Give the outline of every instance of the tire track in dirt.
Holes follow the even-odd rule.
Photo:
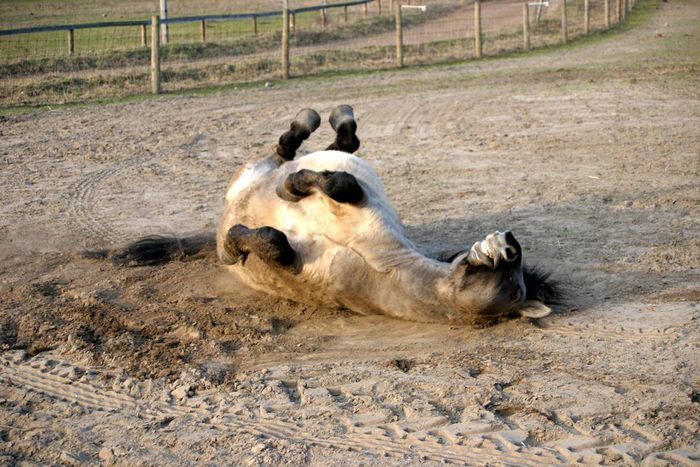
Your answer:
[[[518,456],[537,455],[536,461],[543,463],[615,463],[620,461],[635,464],[650,456],[656,456],[654,449],[665,441],[646,428],[629,419],[641,408],[633,405],[628,410],[624,396],[625,390],[611,383],[599,384],[582,372],[561,369],[564,385],[590,387],[585,392],[590,395],[578,401],[563,397],[564,405],[533,402],[533,396],[541,397],[544,393],[526,380],[512,385],[516,392],[512,400],[485,406],[496,418],[491,421],[477,420],[450,424],[449,414],[409,421],[404,415],[399,422],[386,422],[387,412],[396,401],[386,402],[387,394],[396,389],[375,389],[383,379],[364,378],[346,386],[318,386],[313,380],[322,379],[323,365],[314,368],[306,362],[303,367],[308,378],[294,382],[279,380],[277,384],[290,390],[288,402],[295,406],[303,406],[306,399],[319,408],[329,401],[336,403],[330,413],[354,413],[357,417],[348,418],[347,426],[353,438],[389,438],[399,443],[439,446],[468,445],[470,453],[484,445],[502,452],[516,452]],[[694,309],[690,303],[686,309],[653,307],[654,319],[647,323],[638,323],[634,319],[638,312],[653,309],[648,304],[639,304],[606,311],[602,316],[599,311],[557,317],[553,326],[533,330],[533,336],[557,334],[563,337],[578,336],[603,342],[655,345],[662,341],[669,343],[682,339],[690,321],[694,319]],[[278,360],[280,367],[266,365],[267,371],[280,374],[289,373],[288,360]],[[337,361],[343,357],[347,344],[325,355],[325,361]],[[599,428],[591,429],[591,418],[611,416],[607,414],[612,414],[612,419]],[[403,390],[422,400],[430,400],[431,394],[415,395],[416,386]],[[549,433],[541,442],[531,434],[543,430]],[[473,384],[483,387],[490,385],[487,380]],[[275,387],[275,378],[266,380],[269,386]],[[352,399],[361,399],[361,405],[351,404]],[[549,423],[556,427],[556,432],[550,432]],[[385,354],[380,360],[395,358]],[[305,407],[296,407],[296,411],[303,411]],[[683,453],[673,453],[676,459]],[[634,331],[625,331],[635,325]],[[315,387],[306,388],[305,383]],[[355,364],[370,363],[360,361]],[[438,380],[435,385],[442,386]]]
[[[420,428],[421,423],[393,423],[386,426],[379,426],[372,430],[367,430],[355,436],[366,437],[376,436],[378,432],[400,442],[429,444],[435,447],[450,445],[463,445],[466,441],[470,446],[470,452],[483,452],[488,456],[493,449],[482,449],[483,445],[495,446],[495,450],[502,453],[508,453],[515,458],[514,462],[523,464],[530,460],[535,465],[563,463],[601,463],[606,459],[621,459],[633,463],[638,462],[630,453],[648,452],[652,450],[653,441],[639,434],[631,435],[632,429],[626,430],[612,428],[596,434],[580,431],[573,420],[554,416],[554,422],[571,435],[552,442],[533,445],[529,439],[529,431],[512,420],[496,417],[505,426],[492,422],[448,423],[444,417],[435,417],[434,422]],[[576,412],[581,407],[561,408],[561,412],[571,411]],[[624,438],[626,442],[619,442],[620,438]]]
[[[417,420],[386,423],[382,421],[381,409],[385,408],[375,397],[372,408],[363,406],[365,416],[359,413],[356,419],[348,418],[348,438],[360,442],[359,448],[376,447],[376,439],[383,439],[421,453],[426,460],[445,460],[445,457],[431,457],[434,452],[455,451],[461,454],[463,449],[472,457],[463,457],[461,462],[478,464],[487,458],[510,464],[524,465],[585,464],[614,463],[620,461],[635,464],[649,456],[658,455],[652,451],[659,439],[653,435],[646,433],[644,428],[629,420],[622,425],[607,424],[602,430],[594,432],[578,426],[577,419],[588,411],[587,401],[557,409],[546,417],[569,435],[550,442],[532,444],[529,429],[506,416],[496,416],[496,421],[478,421],[451,423],[446,416],[424,417]],[[305,395],[305,381],[292,382],[272,379],[267,381],[269,386],[279,385],[291,390],[287,394],[289,403],[298,411],[304,411],[302,406],[309,403],[319,406],[321,401]],[[319,387],[310,389],[326,391],[340,405],[347,405],[354,395],[367,394],[365,390],[353,391],[343,386],[339,388]],[[364,379],[350,385],[356,387],[368,386]],[[675,459],[682,454],[674,453]]]
[[[501,420],[505,426],[490,422],[450,423],[446,417],[435,417],[409,422],[351,425],[346,436],[323,437],[304,434],[301,425],[274,419],[274,413],[258,420],[225,411],[221,413],[209,409],[141,399],[95,384],[97,372],[76,367],[68,363],[39,357],[23,362],[23,356],[13,359],[6,356],[2,360],[4,369],[0,377],[6,384],[20,387],[91,410],[131,415],[151,420],[160,420],[164,417],[193,416],[201,420],[211,419],[211,427],[224,431],[235,430],[257,436],[290,440],[308,445],[359,452],[370,451],[380,456],[418,456],[421,460],[462,464],[482,464],[485,459],[495,460],[506,465],[533,465],[571,463],[598,463],[613,459],[633,463],[639,462],[630,452],[652,452],[655,439],[643,434],[644,429],[629,421],[622,427],[609,427],[595,434],[580,430],[573,419],[562,415],[555,416],[555,422],[571,436],[537,446],[525,445],[529,431],[511,420]],[[669,460],[689,465],[693,465],[694,453],[686,450],[649,453],[654,459]],[[304,398],[302,382],[278,381],[283,385],[301,392],[287,395],[298,410]],[[557,410],[558,415],[569,412],[567,408]],[[620,436],[632,441],[619,443]],[[337,395],[344,390],[332,390]],[[576,406],[569,411],[576,412]]]
[[[103,245],[110,245],[122,243],[131,239],[133,234],[121,231],[113,225],[113,221],[125,219],[106,219],[104,215],[99,212],[99,204],[95,202],[96,193],[100,187],[116,177],[124,176],[126,172],[148,163],[157,162],[159,159],[143,159],[132,155],[115,167],[102,169],[85,175],[70,187],[67,192],[68,204],[68,213],[70,221],[79,226],[84,236]],[[265,139],[265,147],[273,148],[278,138],[288,127],[291,120],[298,109],[293,109],[288,103],[290,117],[286,117],[284,111],[274,115],[264,115],[256,114],[255,122],[250,122],[249,126],[257,128],[257,132]],[[234,114],[246,117],[246,109],[244,108]]]
[[[84,234],[93,239],[99,239],[102,244],[114,244],[126,240],[126,236],[114,229],[96,213],[93,204],[94,194],[96,187],[130,167],[135,165],[141,161],[131,161],[122,166],[99,170],[88,175],[79,180],[69,191],[69,217],[82,228]]]
[[[393,98],[368,101],[358,106],[362,108],[362,113],[360,117],[360,133],[364,138],[372,140],[372,144],[383,144],[387,139],[409,136],[416,139],[433,141],[436,137],[452,129],[454,123],[459,121],[461,116],[474,105],[464,101],[463,96],[468,95],[468,91],[445,91],[438,94],[434,93],[422,97],[415,95],[413,99],[397,101]]]
[[[374,432],[369,434],[350,431],[347,437],[321,437],[303,433],[303,428],[296,424],[268,418],[259,420],[248,419],[243,421],[239,415],[215,413],[205,408],[184,406],[141,399],[96,385],[87,375],[91,373],[65,363],[43,358],[36,358],[28,362],[23,362],[23,357],[13,359],[2,357],[3,370],[0,378],[6,385],[15,386],[91,410],[132,415],[141,418],[157,420],[167,417],[195,416],[203,420],[211,416],[212,426],[228,432],[232,429],[266,437],[292,440],[307,445],[354,451],[371,451],[384,456],[417,456],[425,460],[462,464],[481,464],[487,459],[509,465],[540,465],[544,463],[561,463],[557,458],[541,453],[531,454],[518,452],[518,446],[513,449],[468,447],[440,442],[441,437],[431,438],[415,432],[401,439],[387,434],[378,438]],[[455,440],[467,434],[467,429],[449,425],[445,428]],[[70,373],[77,377],[69,378]]]
[[[304,422],[285,421],[290,419],[299,420],[298,415],[319,406],[318,394],[325,394],[334,404],[345,405],[356,396],[370,395],[376,383],[362,379],[347,386],[310,388],[306,386],[310,380],[265,379],[267,387],[280,387],[288,402],[261,404],[259,418],[253,417],[244,411],[212,408],[193,399],[189,405],[152,399],[155,394],[150,394],[148,399],[125,393],[128,389],[119,385],[116,379],[110,388],[110,379],[98,370],[86,369],[46,356],[38,356],[28,360],[23,352],[8,352],[1,359],[0,379],[6,385],[32,391],[88,410],[158,421],[168,417],[193,417],[211,428],[227,432],[235,431],[265,438],[284,439],[305,445],[359,452],[368,451],[380,456],[404,458],[413,456],[428,461],[462,464],[483,464],[485,459],[507,465],[580,464],[625,462],[629,463],[669,461],[683,465],[697,465],[698,453],[688,449],[655,452],[654,447],[660,440],[630,419],[621,424],[607,424],[594,432],[579,426],[576,420],[590,411],[584,402],[558,408],[551,412],[544,407],[542,413],[568,436],[540,444],[530,438],[531,425],[511,418],[507,405],[495,410],[485,407],[496,416],[493,420],[451,423],[447,416],[422,417],[394,422],[383,421],[381,416],[370,416],[384,409],[381,399],[370,397],[372,406],[363,406],[369,417],[347,418],[345,435],[319,436],[305,430]],[[340,413],[348,413],[347,407],[338,407]],[[530,394],[525,387],[523,394]]]

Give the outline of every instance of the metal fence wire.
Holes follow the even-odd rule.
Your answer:
[[[618,26],[638,0],[555,0],[526,2],[511,0],[355,0],[339,3],[299,0],[289,2],[288,35],[283,34],[284,21],[278,0],[260,0],[232,6],[231,2],[169,0],[167,16],[160,19],[159,46],[160,89],[170,91],[233,83],[270,80],[288,76],[303,76],[330,70],[380,69],[397,66],[454,61],[555,44]],[[97,7],[89,0],[34,2],[8,0],[0,4],[0,105],[42,104],[118,97],[149,92],[151,85],[152,18],[160,13],[163,0],[104,2]],[[288,57],[283,57],[283,39],[288,37]]]

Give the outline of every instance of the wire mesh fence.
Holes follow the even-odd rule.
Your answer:
[[[343,3],[321,3],[317,0],[289,1],[289,71],[292,76],[302,76],[330,70],[380,69],[397,66],[399,54],[406,65],[454,61],[555,44],[617,25],[636,0],[557,0],[524,2],[515,0],[411,0],[359,0]],[[149,92],[152,37],[151,17],[160,12],[160,0],[129,0],[101,2],[98,9],[90,0],[50,0],[46,2],[23,2],[19,0],[7,0],[0,4],[2,19],[0,31],[0,105],[40,104],[116,97]],[[162,20],[164,30],[159,31],[162,88],[167,91],[278,78],[284,74],[281,57],[283,17],[278,1],[264,0],[236,4],[232,2],[169,0],[167,19]],[[81,11],[79,15],[66,12],[66,2]],[[401,47],[397,47],[398,25],[401,29]],[[33,4],[41,5],[36,10],[26,11]]]

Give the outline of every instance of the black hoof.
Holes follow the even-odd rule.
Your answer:
[[[277,187],[277,192],[278,196],[287,201],[296,202],[305,197],[310,195],[317,189],[321,191],[335,201],[342,203],[356,204],[362,201],[364,197],[364,193],[362,188],[357,180],[353,175],[346,172],[334,172],[330,171],[316,172],[311,170],[303,169],[299,171],[288,175],[283,184]]]
[[[283,159],[287,161],[294,159],[297,150],[300,146],[320,125],[321,119],[318,113],[312,109],[302,109],[296,116],[290,126],[290,130],[286,131],[280,138],[276,150],[277,154]]]
[[[352,175],[346,172],[324,172],[325,183],[322,187],[323,192],[331,198],[338,202],[343,203],[358,204],[364,197],[364,193],[356,178]]]
[[[290,245],[285,234],[279,230],[266,226],[255,229],[250,229],[240,224],[237,224],[229,229],[226,241],[224,247],[228,256],[239,259],[244,265],[249,254],[254,254],[266,263],[272,265],[277,265],[286,267],[293,265],[296,257],[296,253]]]
[[[282,185],[278,186],[277,193],[279,197],[287,201],[296,202],[303,198],[312,194],[314,187],[320,186],[322,174],[308,169],[302,169],[287,176]]]
[[[354,117],[352,106],[346,105],[340,105],[334,109],[330,116],[329,120],[332,127],[336,133],[336,140],[326,149],[342,151],[349,153],[354,153],[360,146],[360,139],[356,136],[357,124]]]

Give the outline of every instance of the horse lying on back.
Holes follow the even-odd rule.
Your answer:
[[[226,196],[226,207],[216,235],[216,248],[219,259],[234,276],[254,289],[296,301],[326,307],[340,307],[364,314],[376,313],[413,321],[463,323],[489,322],[512,314],[538,318],[548,315],[552,310],[544,303],[556,301],[559,296],[556,286],[548,280],[548,275],[524,266],[521,246],[511,232],[493,232],[463,251],[437,260],[426,257],[406,238],[400,220],[388,201],[378,176],[367,162],[353,155],[359,147],[353,110],[348,106],[339,106],[331,114],[330,121],[337,138],[326,150],[295,158],[297,149],[320,125],[320,116],[310,108],[302,110],[279,140],[275,153],[262,160],[242,167],[230,182]],[[117,262],[133,264],[152,264],[197,251],[214,241],[209,236],[181,239],[150,237],[134,243],[113,257]]]

